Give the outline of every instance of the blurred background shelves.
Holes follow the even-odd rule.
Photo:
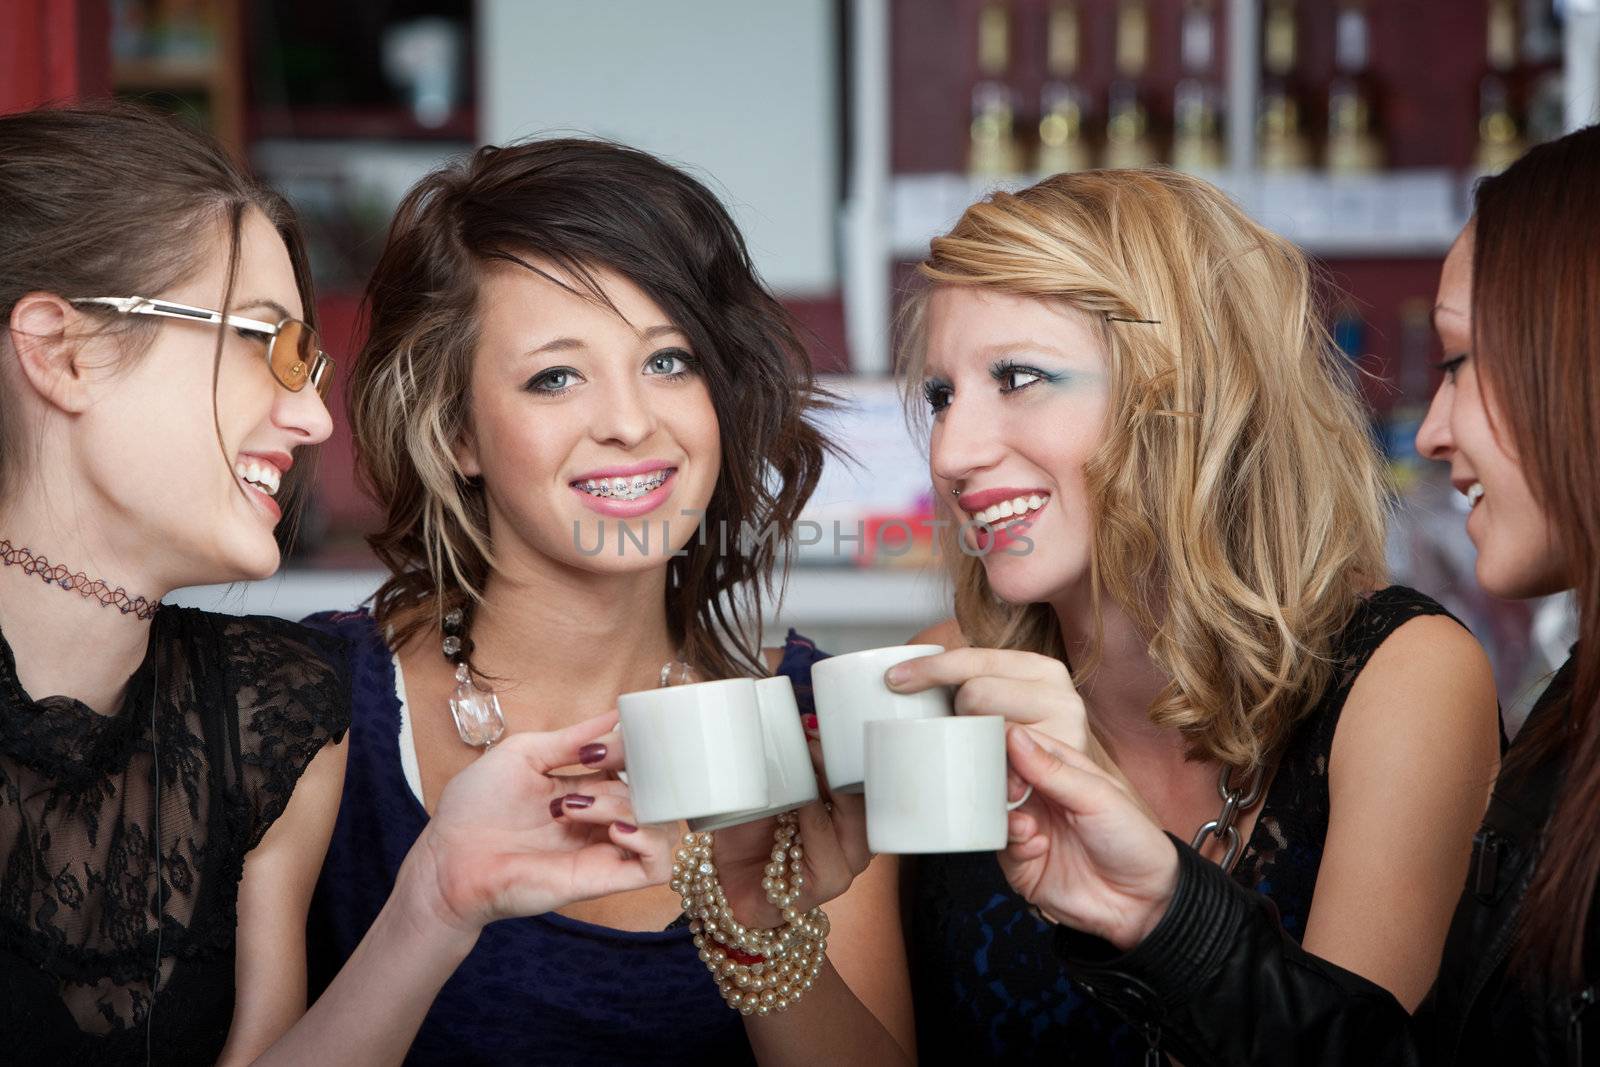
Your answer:
[[[1446,168],[1415,168],[1398,172],[1341,175],[1250,171],[1196,172],[1225,190],[1250,216],[1302,247],[1308,254],[1325,259],[1361,257],[1442,257],[1467,219],[1473,175],[1463,176]],[[1013,191],[1047,175],[995,179],[956,173],[898,175],[892,182],[888,255],[895,261],[913,261],[926,253],[930,239],[948,230],[967,206],[997,190]]]
[[[794,569],[780,604],[766,602],[763,623],[766,644],[781,644],[787,628],[795,628],[827,650],[840,651],[904,643],[920,630],[949,616],[949,596],[941,577],[932,571],[802,567]],[[180,590],[167,597],[167,602],[232,614],[264,614],[297,620],[315,612],[358,606],[377,590],[386,575],[378,569],[317,569],[291,568],[266,581]]]
[[[1433,385],[1438,355],[1428,319],[1442,256],[1467,215],[1472,183],[1532,144],[1600,117],[1600,0],[700,0],[94,0],[26,0],[0,5],[0,110],[113,92],[173,110],[210,129],[290,197],[306,221],[326,346],[345,367],[363,342],[359,297],[399,198],[422,174],[487,142],[575,133],[612,137],[659,153],[708,181],[744,230],[759,270],[802,325],[816,365],[850,404],[827,427],[856,459],[830,466],[805,517],[823,536],[802,536],[786,621],[847,639],[902,640],[937,613],[925,456],[890,380],[894,312],[932,238],[992,188],[1016,188],[1058,170],[1168,164],[1213,180],[1255,218],[1296,242],[1314,258],[1327,322],[1374,414],[1374,433],[1388,451],[1399,504],[1391,555],[1397,576],[1440,596],[1485,638],[1509,687],[1560,640],[1559,614],[1535,627],[1532,609],[1475,598],[1470,553],[1448,489],[1410,445]],[[334,395],[335,436],[321,449],[317,495],[286,575],[244,595],[251,609],[293,614],[354,603],[377,585],[364,537],[381,518],[359,489],[342,396]]]

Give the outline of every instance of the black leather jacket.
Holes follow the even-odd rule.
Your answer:
[[[1531,880],[1539,840],[1552,806],[1561,768],[1551,764],[1499,781],[1474,846],[1469,876],[1450,928],[1436,985],[1414,1018],[1385,989],[1308,953],[1281,931],[1270,901],[1244,888],[1176,839],[1180,860],[1178,887],[1167,914],[1142,944],[1118,957],[1102,942],[1060,929],[1056,947],[1078,986],[1143,1026],[1148,1037],[1190,1067],[1219,1064],[1500,1065],[1600,1063],[1600,1019],[1594,973],[1577,990],[1520,982],[1506,972],[1518,912]],[[1569,659],[1529,717],[1565,713],[1573,667]],[[1588,958],[1596,958],[1600,931],[1590,921]]]

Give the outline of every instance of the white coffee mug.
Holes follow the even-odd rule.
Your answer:
[[[887,687],[882,676],[888,668],[903,661],[946,651],[942,645],[907,645],[867,650],[830,657],[813,663],[811,675],[828,786],[831,792],[862,793],[864,724],[879,720],[939,718],[954,714],[948,689],[939,686],[913,694],[900,694]]]
[[[764,805],[768,788],[761,720],[754,680],[743,678],[714,681],[623,694],[617,698],[626,753],[626,777],[636,818],[643,825],[719,816]]]
[[[1007,847],[1007,813],[1025,802],[1032,788],[1019,800],[1007,803],[1006,720],[996,716],[976,715],[927,720],[875,721],[865,727],[865,787],[869,849],[875,853],[903,854],[996,851]]]
[[[792,686],[788,678],[782,675],[755,681],[763,736],[768,790],[765,805],[754,810],[704,818],[689,819],[689,828],[694,831],[717,830],[770,817],[799,807],[816,800],[819,796],[816,779]]]

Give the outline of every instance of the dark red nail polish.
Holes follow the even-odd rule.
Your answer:
[[[592,796],[580,794],[569,794],[561,798],[566,808],[573,809],[589,808],[595,800]]]
[[[587,765],[600,762],[605,759],[609,749],[605,744],[596,742],[584,745],[579,749],[578,754],[580,762]]]
[[[549,805],[549,810],[552,818],[559,818],[563,813],[563,805],[564,797],[558,797],[550,801]]]
[[[638,828],[634,825],[630,823],[622,821],[617,821],[612,824],[620,833],[630,834],[636,832]]]

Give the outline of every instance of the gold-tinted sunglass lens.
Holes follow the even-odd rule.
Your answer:
[[[317,335],[306,323],[290,319],[281,323],[270,353],[272,369],[279,382],[292,391],[298,391],[303,388],[310,375],[312,363],[317,353]]]

